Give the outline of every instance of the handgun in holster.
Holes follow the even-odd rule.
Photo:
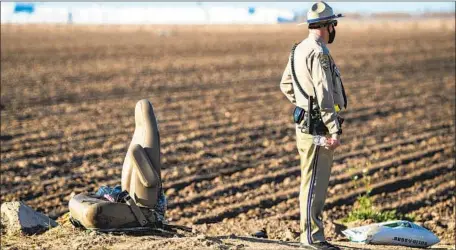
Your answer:
[[[312,114],[313,112],[313,98],[311,95],[308,99],[308,109],[309,111],[307,112],[302,108],[298,106],[295,107],[293,114],[293,118],[295,123],[299,125],[302,125],[301,129],[303,133],[311,134],[313,125],[312,119],[313,120]]]
[[[294,122],[299,125],[303,124],[302,125],[302,132],[309,134],[313,134],[314,131],[316,131],[315,125],[317,124],[316,122],[318,118],[318,111],[313,109],[313,96],[308,97],[308,110],[307,112],[302,108],[298,106],[294,109],[294,115],[293,113]]]
[[[314,104],[314,100],[313,96],[309,96],[308,101],[308,112],[305,112],[305,110],[297,106],[294,111],[294,119],[295,123],[300,124],[304,120],[303,126],[302,128],[302,132],[313,135],[327,135],[329,132],[322,119],[321,114],[318,108],[314,109],[313,102]],[[341,125],[343,122],[343,118],[338,116],[339,122]]]

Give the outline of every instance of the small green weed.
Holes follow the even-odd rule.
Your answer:
[[[365,195],[359,196],[352,211],[350,211],[347,217],[342,220],[343,223],[347,223],[360,220],[360,221],[371,220],[374,222],[380,222],[399,219],[398,213],[394,210],[380,212],[375,209],[372,203],[371,197],[366,194]]]
[[[403,219],[411,221],[414,221],[415,216],[410,214],[404,215],[399,214],[396,210],[382,211],[378,211],[375,207],[373,203],[372,198],[370,194],[372,190],[371,183],[371,176],[368,175],[369,167],[371,164],[368,159],[364,166],[362,173],[362,177],[360,180],[356,174],[353,178],[354,186],[356,189],[360,187],[365,188],[365,193],[358,196],[353,208],[346,217],[341,220],[342,223],[348,223],[356,221],[363,221],[382,222],[392,220],[398,220]]]

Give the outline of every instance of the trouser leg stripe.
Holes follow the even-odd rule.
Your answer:
[[[319,146],[316,146],[316,150],[314,158],[312,165],[312,170],[311,179],[309,185],[310,185],[307,200],[307,231],[308,243],[310,244],[314,243],[312,242],[311,231],[311,219],[310,214],[312,199],[314,184],[316,172],[316,168],[318,160],[319,150]]]

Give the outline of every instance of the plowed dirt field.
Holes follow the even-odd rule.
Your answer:
[[[162,176],[169,201],[168,217],[173,223],[187,225],[218,223],[223,228],[220,233],[235,233],[235,225],[250,225],[256,221],[285,222],[297,230],[299,217],[298,201],[300,177],[299,160],[291,114],[293,107],[281,92],[278,85],[292,45],[307,36],[307,31],[294,25],[268,26],[127,27],[1,26],[1,201],[23,200],[30,206],[55,218],[68,211],[68,202],[72,194],[97,190],[100,186],[120,184],[121,166],[134,129],[134,104],[145,97],[152,102],[159,121],[162,143],[163,166]],[[360,31],[339,27],[335,44],[328,46],[341,72],[348,98],[348,110],[342,114],[345,118],[342,146],[336,150],[325,214],[327,235],[337,239],[330,222],[345,217],[359,195],[367,191],[353,181],[355,175],[363,179],[363,169],[371,179],[373,201],[380,210],[396,209],[403,214],[415,214],[417,221],[437,234],[443,242],[454,243],[455,187],[455,42],[454,29],[428,29],[418,24],[415,29],[389,30],[381,25]],[[283,239],[282,235],[270,233],[272,239]]]

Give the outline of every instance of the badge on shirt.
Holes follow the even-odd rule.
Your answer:
[[[321,66],[325,69],[323,70],[328,70],[330,65],[330,60],[328,55],[326,54],[321,53],[319,57],[320,62]]]

